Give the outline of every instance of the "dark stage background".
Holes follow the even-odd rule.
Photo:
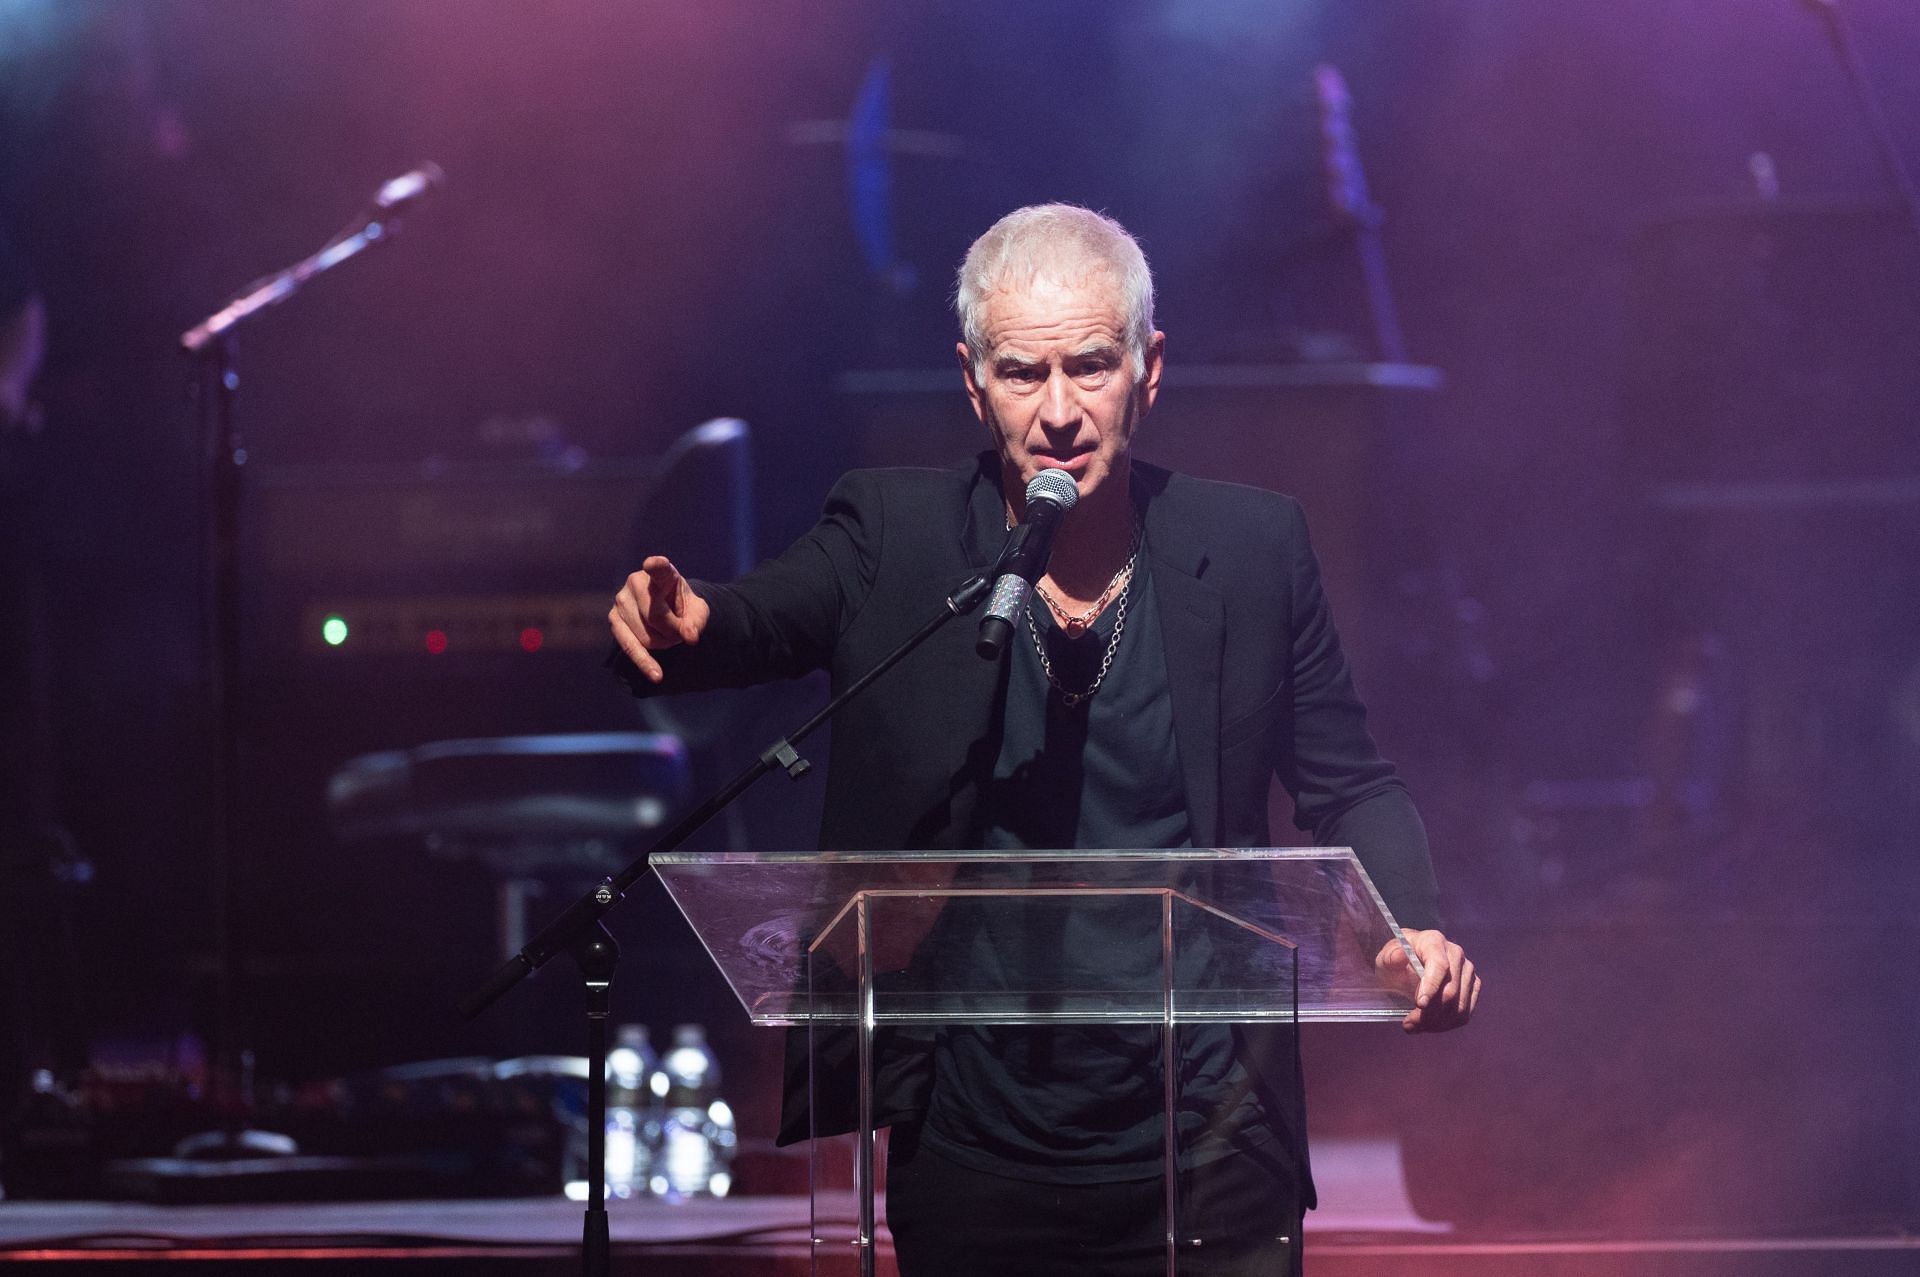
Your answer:
[[[637,560],[632,531],[730,570],[683,501],[646,500],[639,463],[712,416],[751,424],[757,549],[770,553],[806,526],[835,474],[872,459],[955,459],[970,446],[944,296],[968,240],[1012,206],[1059,198],[1108,210],[1142,237],[1159,277],[1170,373],[1141,450],[1155,460],[1295,490],[1310,504],[1384,748],[1403,764],[1432,826],[1450,922],[1487,973],[1483,1014],[1464,1034],[1405,1043],[1388,1030],[1324,1030],[1312,1046],[1319,1124],[1400,1135],[1423,1212],[1485,1229],[1826,1230],[1920,1219],[1920,1103],[1913,1098],[1920,863],[1920,252],[1822,20],[1797,0],[1287,3],[538,0],[0,0],[0,179],[11,271],[45,297],[50,329],[39,435],[7,439],[9,801],[52,818],[68,839],[15,838],[2,878],[11,1064],[183,1058],[211,1029],[216,891],[206,846],[209,739],[200,602],[198,443],[176,336],[246,281],[315,249],[382,181],[430,157],[450,178],[392,245],[329,276],[243,334],[239,404],[247,439],[239,1020],[269,1085],[438,1055],[576,1050],[575,991],[557,966],[477,1026],[457,1025],[451,1006],[498,959],[493,876],[403,838],[344,840],[328,822],[326,778],[351,756],[454,737],[642,726],[587,647],[438,655],[315,651],[308,609],[350,599],[541,591],[610,594]],[[771,1058],[655,887],[621,910],[623,1018],[711,1025],[749,1133],[771,1120]],[[1344,72],[1414,375],[1397,388],[1354,384],[1351,368],[1376,359],[1354,234],[1329,212],[1312,68]],[[558,487],[542,561],[479,500],[448,500],[441,555],[409,559],[355,495],[480,472]],[[1909,163],[1920,164],[1920,16],[1906,0],[1852,2],[1865,68]],[[694,709],[696,788],[717,783],[819,694],[816,687]],[[766,781],[736,833],[761,850],[809,845],[818,789]],[[1345,387],[1301,389],[1303,367]]]

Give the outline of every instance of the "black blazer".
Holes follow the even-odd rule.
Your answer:
[[[1136,462],[1132,482],[1152,570],[1193,841],[1201,846],[1267,846],[1269,782],[1276,773],[1294,799],[1297,825],[1319,845],[1353,846],[1398,920],[1411,927],[1437,924],[1436,893],[1424,829],[1404,787],[1372,742],[1332,621],[1300,507],[1293,499],[1253,488],[1200,480]],[[638,696],[748,684],[828,669],[836,690],[861,675],[935,614],[952,590],[993,563],[1006,537],[997,457],[989,452],[963,468],[854,471],[836,484],[815,527],[781,555],[730,585],[693,583],[712,611],[701,642],[658,652],[666,679],[656,687],[616,651],[613,661]],[[973,651],[977,626],[963,619],[948,625],[846,707],[833,725],[820,846],[837,851],[969,848],[979,785],[997,757],[1005,662],[985,662]],[[915,1116],[925,1099],[927,1037],[899,1033],[880,1044],[875,1116],[882,1126]],[[1256,1055],[1297,1065],[1270,1071],[1275,1119],[1291,1127],[1309,1200],[1296,1045],[1252,1031]],[[805,1033],[789,1036],[789,1084],[780,1142],[807,1137]],[[816,1045],[827,1068],[852,1067],[853,1036],[824,1034]],[[851,1091],[817,1115],[822,1133],[853,1127]]]

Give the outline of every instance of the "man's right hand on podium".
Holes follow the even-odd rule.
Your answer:
[[[683,643],[697,643],[709,617],[710,609],[665,556],[647,556],[639,570],[628,577],[607,617],[617,645],[651,682],[660,683],[664,671],[651,653]]]

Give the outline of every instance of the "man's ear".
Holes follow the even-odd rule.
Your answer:
[[[983,389],[977,381],[974,364],[969,347],[964,343],[956,343],[956,353],[962,372],[967,395],[977,418],[984,424],[987,420]]]
[[[1142,418],[1150,411],[1156,399],[1164,364],[1165,334],[1160,331],[1155,331],[1145,353],[1143,370],[1137,389],[1141,397],[1139,414]]]

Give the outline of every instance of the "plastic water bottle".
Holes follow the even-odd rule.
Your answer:
[[[619,1028],[615,1045],[607,1059],[607,1104],[605,1150],[606,1195],[610,1199],[623,1199],[648,1192],[660,1126],[657,1102],[652,1097],[648,1086],[658,1067],[646,1027],[632,1024]]]
[[[680,1025],[675,1028],[673,1042],[650,1081],[651,1090],[665,1108],[659,1149],[653,1165],[650,1187],[654,1195],[675,1200],[698,1196],[724,1197],[731,1188],[730,1164],[738,1138],[731,1109],[719,1095],[720,1069],[700,1025]]]

